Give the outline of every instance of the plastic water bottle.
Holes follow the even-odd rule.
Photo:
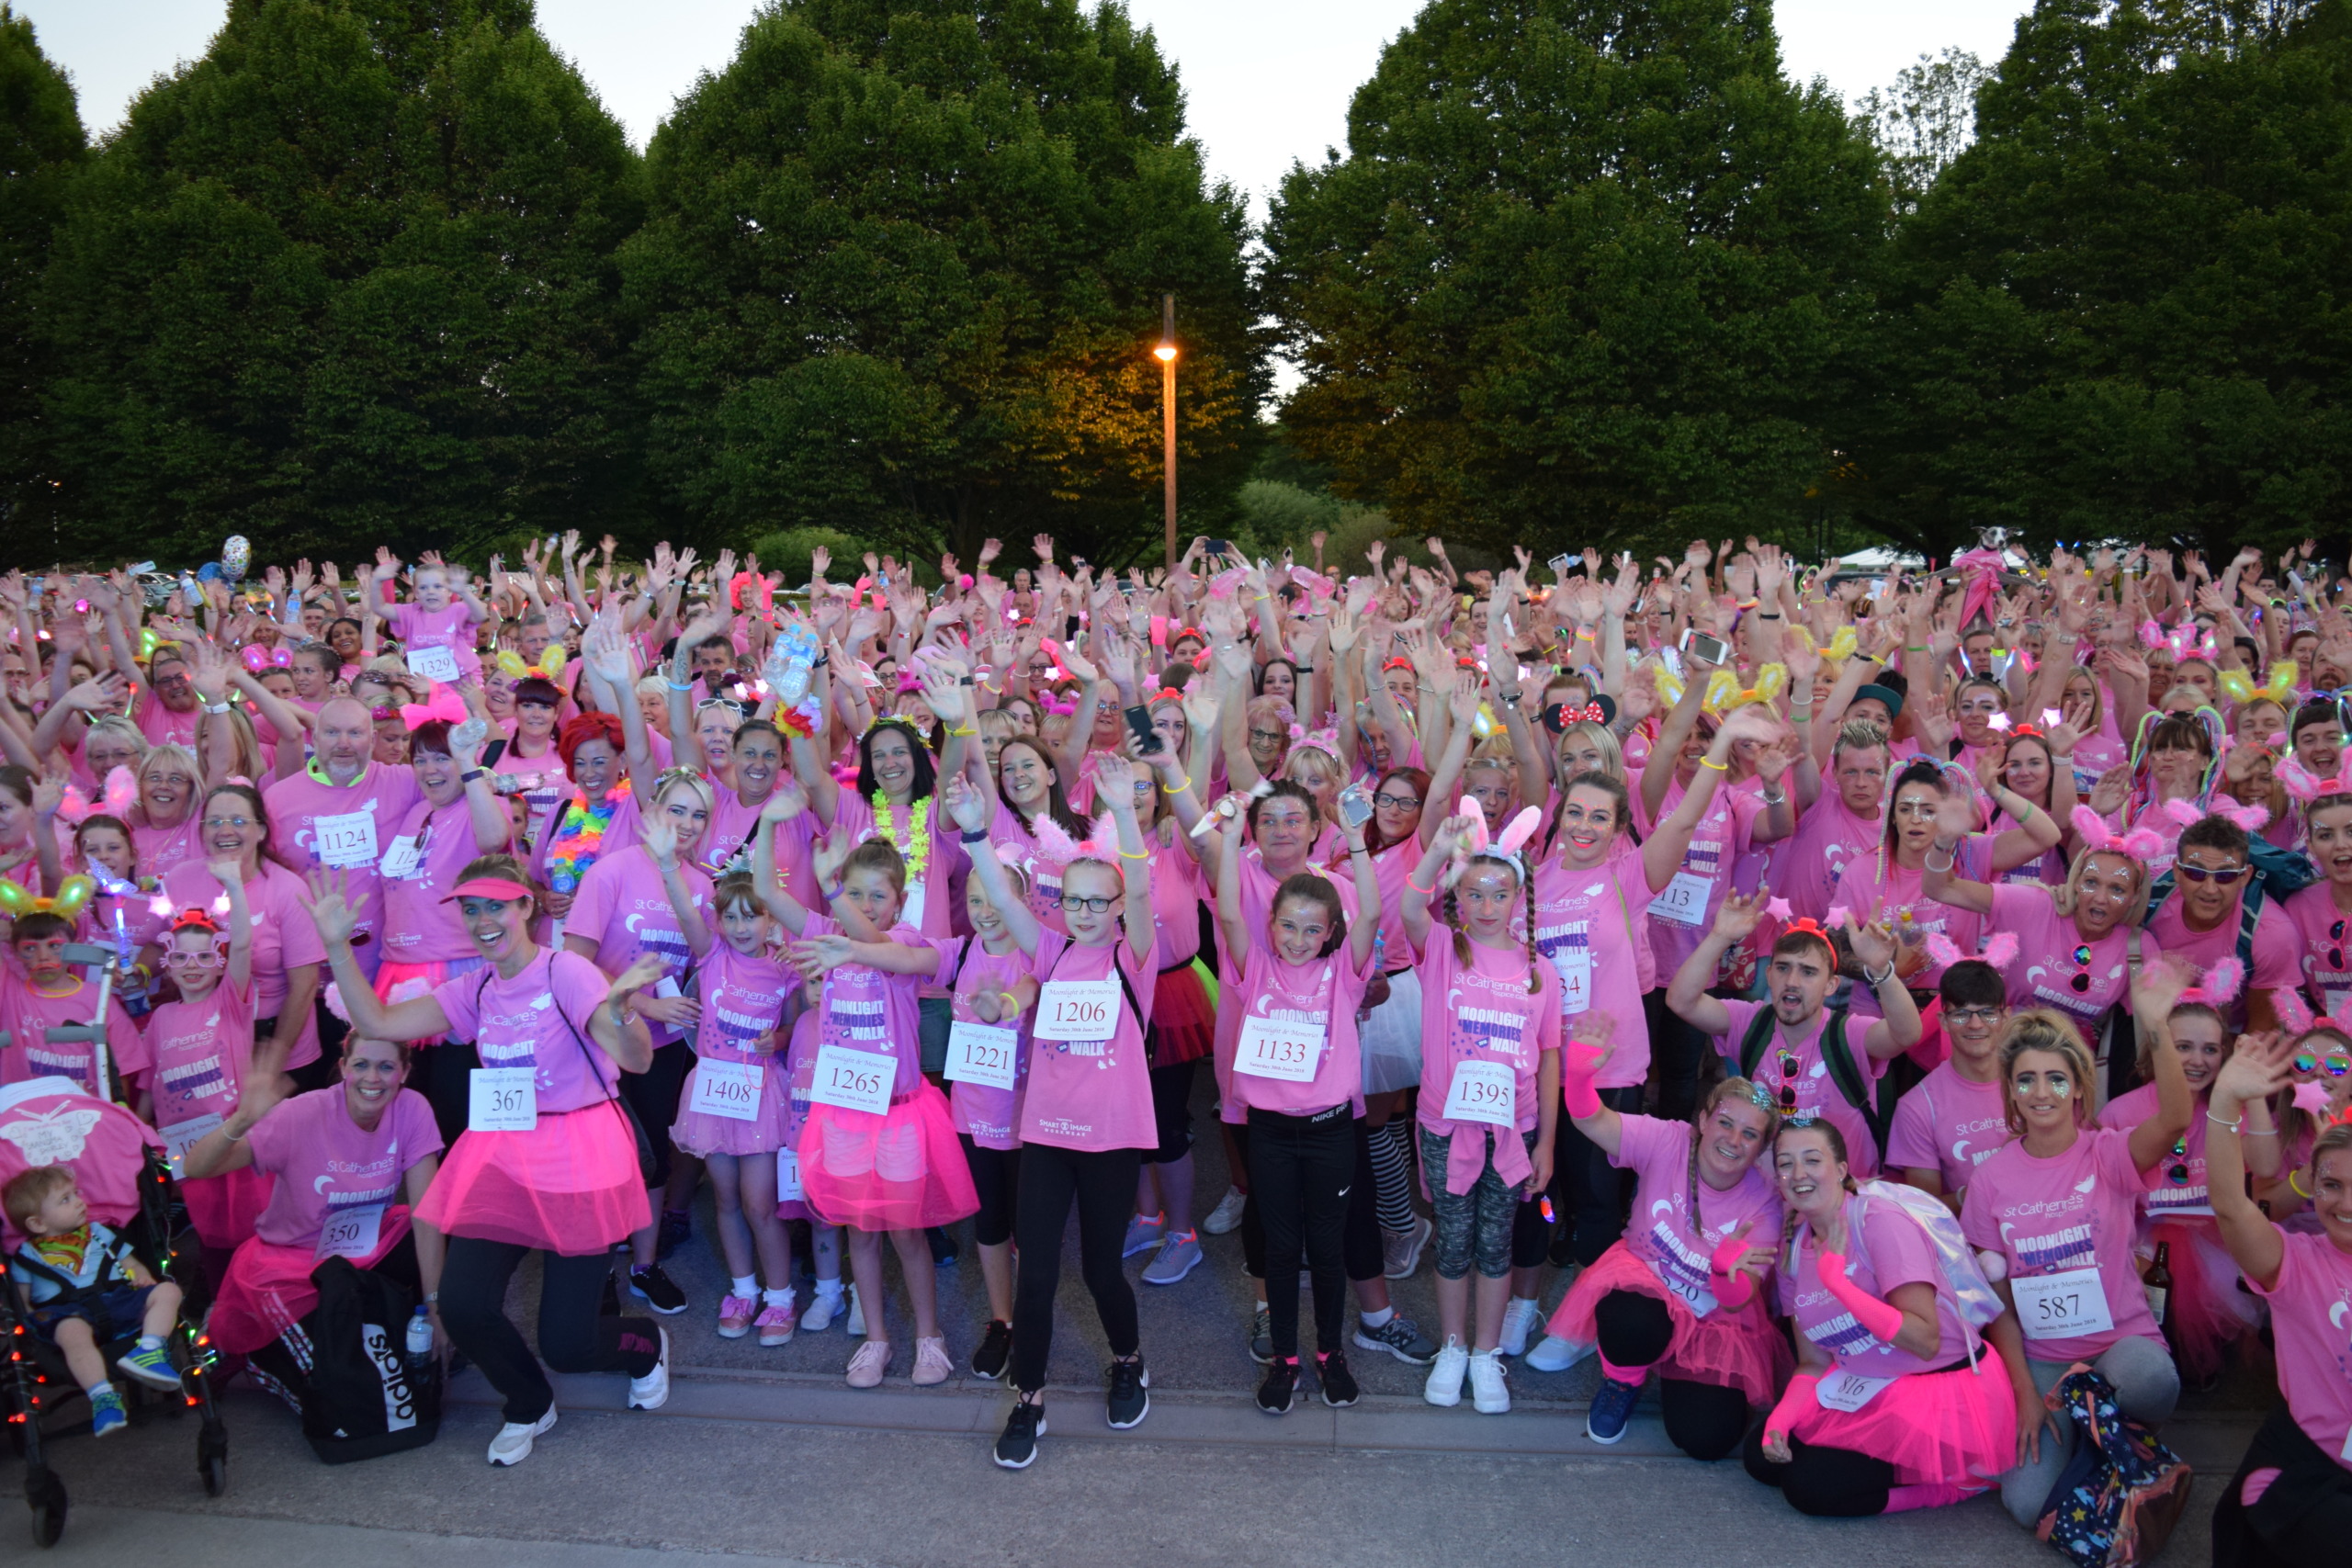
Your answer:
[[[422,1378],[433,1359],[434,1332],[427,1307],[420,1305],[415,1310],[406,1328],[405,1357],[408,1370],[413,1379]]]

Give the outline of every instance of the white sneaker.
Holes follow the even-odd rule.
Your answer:
[[[846,1329],[850,1337],[862,1339],[866,1336],[867,1326],[856,1286],[853,1283],[847,1290],[848,1311]]]
[[[1227,1234],[1238,1227],[1247,1197],[1239,1190],[1229,1187],[1227,1192],[1197,1228],[1214,1236]]]
[[[1564,1339],[1548,1334],[1524,1357],[1522,1364],[1533,1371],[1551,1372],[1567,1371],[1594,1351],[1594,1346]]]
[[[1501,1325],[1498,1349],[1506,1356],[1517,1358],[1525,1353],[1530,1334],[1542,1321],[1543,1316],[1538,1301],[1532,1298],[1512,1298],[1508,1303]]]
[[[557,1422],[557,1408],[551,1404],[543,1416],[533,1423],[505,1423],[489,1445],[488,1461],[494,1465],[511,1466],[518,1463],[532,1453],[535,1438],[549,1430]]]
[[[1499,1351],[1491,1351],[1468,1356],[1467,1364],[1476,1410],[1483,1414],[1502,1414],[1510,1411],[1510,1398],[1505,1383],[1505,1367]]]
[[[820,1288],[813,1292],[811,1302],[799,1317],[799,1327],[806,1332],[820,1333],[828,1329],[842,1309],[842,1296],[840,1290],[829,1292]]]
[[[1437,1354],[1425,1385],[1424,1397],[1427,1403],[1442,1407],[1453,1407],[1460,1403],[1462,1387],[1471,1360],[1470,1355],[1458,1339],[1449,1337]]]
[[[670,1384],[669,1363],[671,1347],[666,1328],[657,1328],[661,1337],[659,1359],[655,1367],[645,1376],[630,1379],[627,1407],[631,1409],[658,1410],[667,1400]]]

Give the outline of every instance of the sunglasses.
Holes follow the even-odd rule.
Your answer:
[[[2293,1058],[2293,1066],[2296,1071],[2306,1074],[2322,1071],[2331,1077],[2341,1077],[2352,1072],[2352,1059],[2334,1055],[2323,1057],[2310,1052],[2298,1052]]]
[[[2248,868],[2245,865],[2215,869],[2211,869],[2178,862],[2177,868],[2181,876],[2189,881],[2200,884],[2210,880],[2225,886],[2234,884],[2246,874]]]
[[[2345,966],[2341,946],[2346,929],[2346,921],[2340,918],[2331,924],[2328,934],[2330,942],[2338,945],[2331,947],[2328,953],[2328,963],[2331,969],[2340,970]]]
[[[2190,1177],[2189,1168],[2184,1162],[2187,1153],[2186,1137],[2177,1140],[2170,1152],[2175,1162],[2167,1168],[2166,1175],[2169,1181],[2176,1186],[2187,1184]]]
[[[2091,986],[2091,976],[2088,972],[2088,966],[2091,961],[2092,950],[2088,944],[2082,944],[2074,949],[2073,959],[2079,971],[2070,978],[2069,984],[2072,989],[2078,994],[2086,994]]]
[[[1796,1080],[1802,1070],[1802,1063],[1793,1053],[1783,1051],[1779,1055],[1778,1063],[1781,1079],[1778,1091],[1781,1108],[1784,1117],[1791,1115],[1797,1108],[1797,1094]]]

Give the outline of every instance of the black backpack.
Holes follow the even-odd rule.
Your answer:
[[[1848,1010],[1831,1009],[1822,1032],[1821,1050],[1828,1076],[1847,1102],[1860,1113],[1875,1143],[1880,1162],[1883,1161],[1898,1094],[1891,1076],[1883,1075],[1873,1083],[1855,1056],[1847,1036]],[[1742,1075],[1754,1081],[1770,1044],[1777,1020],[1770,1006],[1759,1006],[1742,1037],[1738,1056]]]
[[[355,1267],[347,1258],[331,1257],[311,1272],[320,1300],[301,1322],[311,1359],[299,1399],[305,1436],[322,1461],[336,1465],[428,1445],[435,1438],[442,1409],[438,1374],[429,1366],[422,1377],[413,1376],[405,1361],[405,1331],[414,1306],[408,1291],[396,1280]]]

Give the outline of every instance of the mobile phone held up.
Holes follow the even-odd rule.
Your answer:
[[[1166,745],[1165,739],[1153,728],[1149,709],[1143,705],[1124,708],[1125,721],[1136,741],[1138,753],[1148,758],[1157,758],[1163,754]]]
[[[1692,629],[1685,632],[1680,641],[1680,648],[1690,655],[1719,667],[1725,665],[1730,661],[1730,649],[1724,640]]]
[[[1339,793],[1338,803],[1343,825],[1351,829],[1362,826],[1372,818],[1374,807],[1369,794],[1360,782],[1351,784]]]

